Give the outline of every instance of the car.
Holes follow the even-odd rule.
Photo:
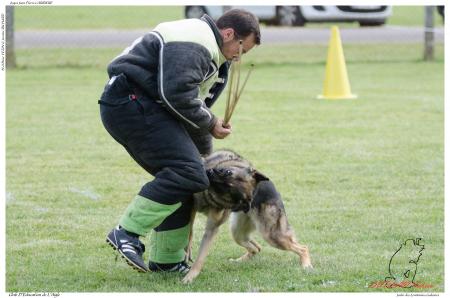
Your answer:
[[[214,19],[218,18],[226,11],[233,8],[237,8],[244,9],[251,12],[257,16],[262,23],[273,24],[284,26],[302,26],[309,22],[357,22],[362,26],[377,26],[385,24],[386,20],[392,13],[392,6],[368,6],[360,5],[358,6],[185,6],[185,18],[200,18],[203,14],[207,14]]]

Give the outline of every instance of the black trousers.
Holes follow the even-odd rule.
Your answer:
[[[101,118],[104,126],[111,136],[124,147],[133,159],[150,174],[154,176],[154,180],[145,184],[140,191],[139,195],[162,204],[173,204],[181,202],[181,207],[164,220],[155,230],[159,231],[176,229],[184,226],[189,222],[192,205],[192,194],[206,189],[210,185],[201,159],[201,154],[209,154],[212,149],[212,140],[209,133],[188,132],[185,126],[173,116],[158,102],[141,94],[136,98],[135,92],[123,74],[112,79],[106,86],[99,102]]]

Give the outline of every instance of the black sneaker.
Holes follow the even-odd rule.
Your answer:
[[[184,261],[177,263],[165,264],[155,263],[150,261],[148,267],[150,271],[155,272],[178,272],[183,274],[187,274],[190,270],[190,266]]]
[[[122,258],[126,260],[127,264],[133,267],[133,269],[137,270],[140,272],[145,272],[149,271],[144,261],[142,256],[145,251],[145,245],[139,240],[138,235],[128,232],[120,226],[116,226],[108,235],[106,239],[106,242],[121,254]]]

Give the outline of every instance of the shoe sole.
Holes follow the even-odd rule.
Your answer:
[[[145,273],[149,271],[148,270],[141,267],[133,262],[125,255],[122,252],[109,238],[106,238],[106,241],[113,249],[118,251],[121,256],[126,262],[126,263],[134,269],[141,273]]]

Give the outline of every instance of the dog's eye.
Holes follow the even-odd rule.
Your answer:
[[[225,172],[225,176],[231,176],[233,174],[231,170],[226,170]]]

